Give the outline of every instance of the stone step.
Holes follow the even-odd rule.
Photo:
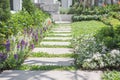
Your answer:
[[[44,41],[40,43],[40,45],[44,45],[47,46],[45,45],[52,46],[68,46],[72,43],[68,42],[51,42],[53,41],[50,42],[46,41],[48,42]]]
[[[14,70],[8,70],[4,71],[1,75],[0,73],[0,80],[102,80],[101,77],[103,73],[102,71],[83,71],[79,70],[65,71],[63,70],[59,71],[55,70],[41,71],[28,71]]]
[[[53,28],[52,31],[71,31],[73,29],[69,28]]]
[[[48,36],[63,36],[68,37],[66,36],[71,36],[71,34],[66,33],[68,34],[56,33],[54,34],[48,34]]]
[[[23,64],[28,65],[33,65],[46,66],[50,65],[53,66],[69,66],[74,65],[74,58],[29,58],[25,60]]]
[[[58,33],[71,33],[71,31],[53,31],[51,32]]]
[[[42,40],[71,40],[73,38],[71,37],[46,37]]]
[[[41,52],[51,54],[72,54],[73,53],[73,49],[69,48],[34,48],[32,52],[36,52],[34,53]]]

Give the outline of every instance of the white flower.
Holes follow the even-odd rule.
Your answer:
[[[116,57],[118,55],[120,55],[120,51],[115,49],[110,52],[111,56]]]

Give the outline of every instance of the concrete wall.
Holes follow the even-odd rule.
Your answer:
[[[22,10],[22,0],[13,0],[13,11],[17,11]]]
[[[72,4],[72,0],[61,0],[62,7],[65,8],[69,8]]]

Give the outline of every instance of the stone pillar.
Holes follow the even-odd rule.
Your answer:
[[[95,3],[94,2],[96,1],[92,0],[92,5],[93,7]]]
[[[22,10],[22,0],[13,0],[13,10],[16,11]]]

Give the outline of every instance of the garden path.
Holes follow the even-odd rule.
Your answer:
[[[101,80],[101,76],[102,72],[100,71],[89,71],[73,70],[44,70],[34,71],[36,70],[31,71],[15,70],[6,70],[8,71],[4,71],[1,75],[0,73],[0,80]],[[73,54],[73,49],[71,48],[70,41],[72,38],[71,32],[71,28],[69,24],[69,26],[59,25],[61,26],[54,27],[51,32],[46,36],[40,44],[40,47],[38,47],[34,48],[33,53],[34,54],[42,54],[46,53],[50,55],[52,54],[56,55],[60,55]],[[25,64],[32,66],[30,65],[47,66],[74,66],[74,58],[68,57],[36,57],[28,57],[30,58],[26,59],[23,65]]]

